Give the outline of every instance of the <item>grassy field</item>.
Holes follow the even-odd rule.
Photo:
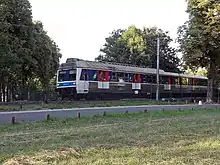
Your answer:
[[[50,109],[55,109],[74,108],[95,107],[100,107],[119,106],[133,106],[142,105],[163,104],[186,104],[186,102],[163,102],[161,101],[159,102],[147,100],[114,100],[110,101],[81,101],[75,102],[77,101],[63,102],[54,102],[47,104],[40,104],[42,103],[37,104],[33,104],[23,103],[22,106],[22,110],[19,103],[15,104],[4,105],[0,105],[0,111],[10,111],[29,110]]]
[[[46,121],[37,123],[33,123],[13,125],[0,125],[0,160],[4,165],[31,164],[42,165],[46,164],[61,165],[67,164],[80,165],[108,165],[112,164],[119,165],[125,164],[126,165],[149,164],[156,165],[197,164],[209,164],[211,165],[220,164],[220,110],[208,110],[192,111],[176,112],[157,112],[132,114],[110,115],[103,117],[97,117],[76,119],[56,120]]]

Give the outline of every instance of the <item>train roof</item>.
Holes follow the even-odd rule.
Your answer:
[[[59,69],[62,70],[62,69],[77,68],[84,68],[98,70],[111,70],[115,72],[123,72],[134,73],[138,73],[147,74],[145,73],[152,74],[156,74],[156,69],[154,68],[140,67],[132,65],[126,64],[120,64],[116,63],[104,62],[88,61],[74,58],[68,58],[66,62],[67,63],[62,63]],[[189,75],[176,73],[170,72],[166,72],[163,70],[159,70],[160,75],[174,76],[177,77],[195,78],[202,79],[207,79],[207,77],[193,75]]]

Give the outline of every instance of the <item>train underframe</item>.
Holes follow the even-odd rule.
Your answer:
[[[130,99],[134,99],[139,98],[144,99],[155,100],[156,98],[156,93],[154,92],[150,93],[145,93],[139,92],[138,94],[132,93],[128,92],[130,93],[122,92],[123,93],[117,92],[111,92],[107,91],[107,90],[102,92],[98,91],[91,91],[87,93],[83,94],[77,94],[76,88],[61,88],[57,90],[59,96],[59,100],[67,100],[71,101],[76,100],[111,100]],[[178,92],[180,93],[175,92],[175,93],[171,90],[164,92],[164,91],[159,94],[159,98],[165,100],[174,100],[172,101],[179,100],[187,100],[192,101],[197,100],[201,100],[205,101],[207,93],[206,92],[202,92],[194,91],[183,93],[185,92]]]

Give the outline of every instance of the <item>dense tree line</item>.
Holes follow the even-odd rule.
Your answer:
[[[0,0],[0,68],[0,96],[4,95],[3,96],[3,101],[10,101],[11,99],[15,99],[15,94],[19,89],[21,100],[24,96],[24,91],[25,87],[34,88],[41,84],[43,91],[47,92],[50,82],[53,77],[54,76],[59,65],[59,60],[61,57],[60,51],[58,47],[54,41],[49,37],[43,27],[42,23],[38,21],[34,22],[32,18],[32,13],[31,6],[28,0]]]
[[[126,29],[119,29],[112,32],[108,38],[106,38],[106,42],[101,49],[101,54],[95,59],[98,61],[105,61],[110,62],[125,63],[139,66],[146,67],[156,68],[157,41],[157,37],[161,38],[160,39],[160,68],[166,71],[175,72],[180,72],[180,60],[177,56],[177,50],[171,47],[170,44],[172,41],[171,37],[167,34],[169,33],[155,27],[151,28],[143,28],[143,30],[139,29],[134,26],[131,26]]]

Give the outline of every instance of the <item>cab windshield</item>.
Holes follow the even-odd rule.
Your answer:
[[[76,79],[76,70],[75,69],[73,70],[59,71],[58,76],[58,82],[67,81],[75,81]]]
[[[69,81],[75,81],[76,79],[76,70],[70,70],[69,73]]]

